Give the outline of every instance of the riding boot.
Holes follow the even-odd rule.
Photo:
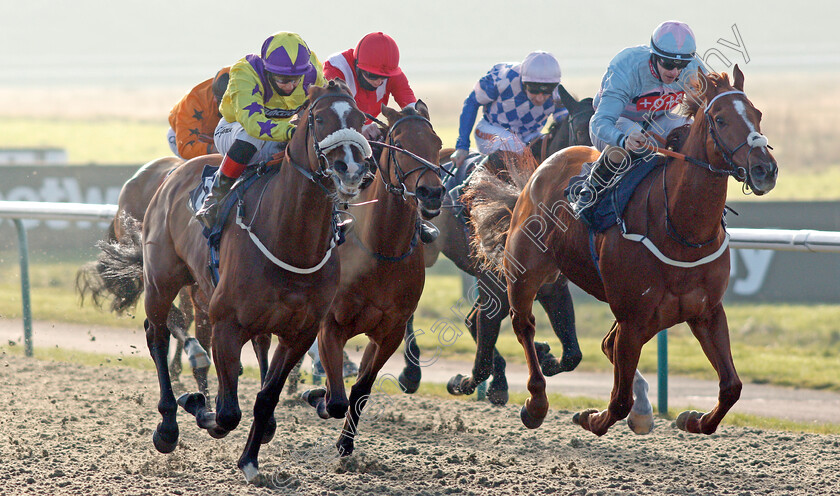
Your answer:
[[[219,170],[215,176],[213,185],[211,191],[204,200],[203,206],[197,211],[195,215],[197,219],[201,224],[211,230],[216,223],[221,202],[230,190],[236,179],[228,177]]]
[[[605,189],[613,184],[618,168],[624,165],[622,160],[614,161],[615,155],[621,154],[621,157],[626,157],[627,153],[624,150],[617,147],[607,147],[592,165],[589,175],[581,184],[579,189],[576,193],[576,197],[571,205],[573,210],[578,217],[586,210],[597,202],[598,196],[603,193]],[[607,157],[613,155],[612,159]]]
[[[440,233],[439,229],[431,223],[421,219],[420,224],[420,239],[422,243],[427,244],[433,243],[438,237]]]

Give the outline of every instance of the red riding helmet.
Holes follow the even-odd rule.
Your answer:
[[[381,32],[366,34],[359,42],[355,50],[356,65],[360,69],[375,74],[390,77],[396,76],[400,73],[399,62],[399,50],[393,38]]]

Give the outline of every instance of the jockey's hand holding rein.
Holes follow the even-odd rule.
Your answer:
[[[450,158],[456,167],[460,167],[465,161],[469,154],[468,150],[462,149],[456,149],[456,151],[451,154]]]
[[[642,131],[636,130],[632,130],[626,137],[624,141],[623,148],[630,152],[639,152],[643,150],[647,141],[647,139]]]

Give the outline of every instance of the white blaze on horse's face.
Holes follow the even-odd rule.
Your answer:
[[[734,100],[733,105],[737,113],[742,117],[746,124],[750,132],[757,132],[757,131],[754,125],[750,120],[747,115],[746,106],[743,101],[739,100]]]

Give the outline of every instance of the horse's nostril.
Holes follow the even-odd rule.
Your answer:
[[[344,174],[347,172],[348,168],[347,163],[341,160],[338,160],[333,163],[333,168],[337,173]]]

